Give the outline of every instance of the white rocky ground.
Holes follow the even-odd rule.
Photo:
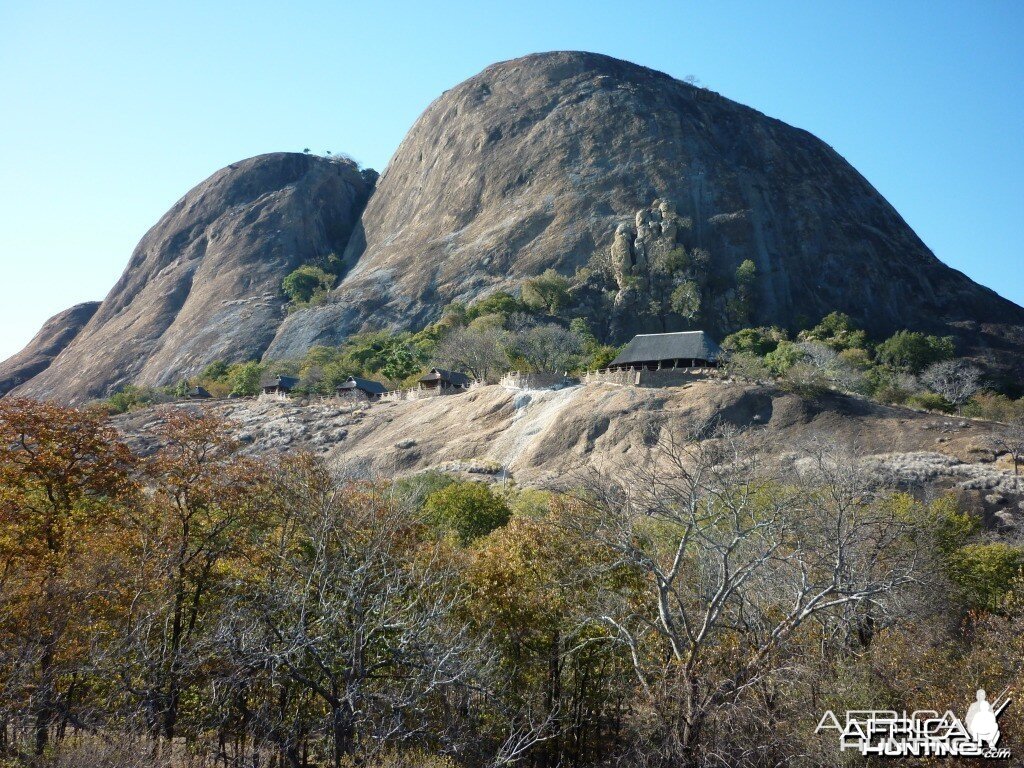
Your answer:
[[[221,400],[164,407],[198,407],[226,418],[251,453],[308,450],[324,454],[339,471],[358,475],[410,474],[433,469],[508,480],[527,486],[550,486],[586,469],[612,470],[624,463],[644,461],[651,447],[666,433],[682,434],[712,419],[744,429],[763,426],[777,439],[780,454],[799,454],[804,443],[825,440],[844,446],[869,467],[913,489],[952,489],[971,499],[995,525],[1014,525],[1024,514],[1011,465],[993,449],[992,436],[998,425],[883,406],[847,396],[827,395],[812,402],[769,387],[710,380],[675,388],[653,389],[604,384],[580,385],[558,390],[521,390],[489,385],[460,395],[413,401],[352,405],[336,401],[260,399]],[[161,418],[159,408],[119,417],[118,422],[129,438],[145,442],[148,429]]]

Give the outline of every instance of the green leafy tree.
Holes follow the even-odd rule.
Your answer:
[[[113,413],[124,413],[151,405],[154,401],[154,393],[152,389],[133,385],[127,385],[121,390],[113,394],[107,401],[108,410]]]
[[[820,341],[838,352],[850,349],[863,349],[866,345],[866,335],[864,331],[856,327],[849,315],[839,312],[832,312],[824,317],[818,325],[811,329],[801,332],[800,339],[806,341]]]
[[[510,315],[519,312],[531,312],[532,308],[524,302],[507,292],[499,291],[471,304],[465,311],[465,321],[469,322],[483,315],[492,314]]]
[[[664,258],[664,266],[666,271],[672,275],[685,272],[693,267],[694,262],[682,246],[677,246],[668,252]]]
[[[522,286],[522,301],[531,309],[543,311],[554,316],[569,303],[569,281],[552,269],[547,269],[542,275],[526,280]]]
[[[949,567],[950,577],[961,590],[969,605],[990,610],[996,610],[1013,585],[1014,581],[1020,577],[1024,559],[1024,552],[1018,547],[1001,542],[967,544],[949,555]]]
[[[207,365],[201,373],[199,378],[217,381],[222,380],[226,378],[230,367],[226,361],[218,360]]]
[[[424,350],[415,345],[411,334],[407,333],[394,334],[389,331],[362,334],[351,338],[347,347],[348,358],[359,366],[362,373],[369,374],[378,373],[394,381],[400,381],[420,370],[426,360]]]
[[[785,375],[791,368],[804,359],[804,353],[798,345],[788,341],[781,341],[774,350],[765,356],[765,362],[769,369],[776,375]]]
[[[233,366],[228,375],[228,382],[231,387],[231,394],[242,396],[253,396],[258,394],[260,390],[259,386],[261,377],[265,369],[261,364],[255,361]]]
[[[727,303],[727,312],[732,322],[737,324],[749,322],[753,309],[754,292],[757,275],[756,266],[752,260],[746,259],[738,267],[734,275],[736,288],[735,294]]]
[[[782,341],[789,341],[785,331],[774,326],[769,327],[745,328],[727,336],[721,344],[722,348],[732,353],[748,353],[762,357],[774,351]]]
[[[670,304],[672,311],[678,314],[687,320],[694,321],[700,314],[702,306],[700,291],[698,284],[693,280],[685,280],[674,289],[671,295]]]
[[[736,284],[740,289],[751,290],[756,282],[757,272],[755,263],[749,259],[745,259],[738,267],[735,273]]]
[[[876,350],[876,358],[883,364],[917,374],[934,363],[950,359],[955,355],[955,347],[952,337],[939,337],[902,329],[880,344]]]
[[[570,321],[569,331],[582,341],[584,359],[581,365],[588,370],[604,369],[613,361],[620,351],[619,347],[599,343],[586,319],[577,317]]]
[[[493,493],[485,483],[471,481],[458,481],[432,493],[426,499],[424,510],[428,522],[440,529],[455,532],[464,544],[508,523],[511,513],[505,500]]]
[[[871,354],[865,349],[861,348],[849,348],[842,350],[839,354],[839,358],[856,370],[865,371],[869,370],[872,366]]]

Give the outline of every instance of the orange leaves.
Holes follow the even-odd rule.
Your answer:
[[[133,472],[136,462],[135,457],[103,417],[71,408],[28,400],[6,398],[0,401],[0,527],[4,532],[0,547],[14,547],[21,556],[56,557],[70,545],[87,536],[89,531],[106,521],[112,504],[127,498],[135,491]]]

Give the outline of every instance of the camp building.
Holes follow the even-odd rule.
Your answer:
[[[288,395],[299,384],[299,379],[295,377],[279,375],[263,377],[260,382],[261,391],[265,394],[271,394]]]
[[[377,381],[350,376],[347,380],[338,385],[335,392],[339,396],[355,396],[362,395],[368,400],[378,400],[387,390],[385,385]]]
[[[722,353],[717,343],[701,330],[684,332],[636,335],[609,365],[610,369],[645,369],[652,370],[672,368],[716,367]]]
[[[418,380],[420,385],[423,389],[437,389],[444,390],[467,389],[472,382],[469,376],[463,373],[445,370],[443,369],[433,368]]]

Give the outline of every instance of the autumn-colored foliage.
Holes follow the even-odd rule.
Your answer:
[[[1010,540],[997,540],[951,496],[926,503],[866,481],[840,454],[807,451],[796,474],[765,460],[756,435],[720,430],[666,440],[644,461],[556,493],[469,482],[436,474],[398,481],[347,477],[312,453],[255,458],[231,437],[232,428],[190,405],[155,410],[146,450],[132,450],[102,415],[28,400],[0,399],[0,766],[350,768],[436,768],[732,765],[753,768],[803,760],[806,765],[845,765],[833,743],[814,733],[816,714],[828,708],[964,708],[975,688],[1018,689],[1024,667],[1021,550]],[[999,724],[1014,749],[1024,721],[1014,704]]]

